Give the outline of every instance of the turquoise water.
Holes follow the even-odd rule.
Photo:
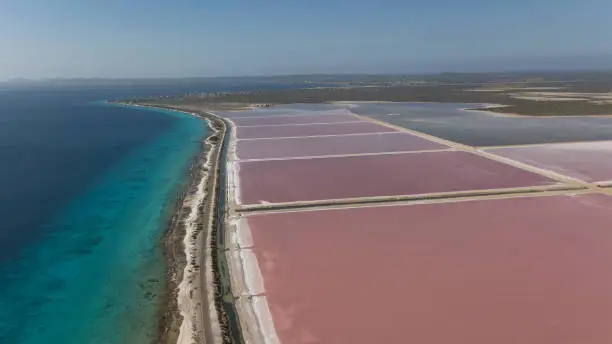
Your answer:
[[[158,110],[133,110],[129,111],[157,111],[173,118],[164,130],[138,144],[102,172],[78,193],[63,204],[45,221],[35,238],[29,241],[1,267],[3,285],[0,290],[0,343],[61,343],[66,344],[75,343],[148,343],[156,337],[158,301],[164,290],[164,264],[161,242],[171,209],[185,179],[186,173],[208,130],[205,122],[180,113]],[[29,216],[25,213],[18,216]]]

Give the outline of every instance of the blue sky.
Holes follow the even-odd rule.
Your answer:
[[[294,1],[198,0],[114,0],[98,1],[76,0],[2,0],[0,4],[0,79],[66,77],[156,77],[223,76],[310,73],[373,73],[527,69],[534,68],[596,67],[600,64],[612,67],[612,1],[608,0],[422,0],[326,0]]]

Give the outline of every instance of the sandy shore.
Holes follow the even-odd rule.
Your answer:
[[[150,107],[182,112],[206,121],[212,133],[203,142],[200,150],[190,168],[188,182],[182,195],[176,201],[174,213],[164,237],[165,254],[167,268],[166,277],[167,291],[159,311],[159,333],[156,343],[173,344],[215,344],[224,342],[223,335],[216,306],[215,269],[212,256],[217,253],[213,241],[213,236],[221,144],[225,133],[224,126],[219,119],[208,113],[196,113],[180,109],[134,104],[119,104],[126,106]]]
[[[192,115],[205,119],[212,132],[204,143],[200,157],[192,170],[189,192],[183,199],[177,214],[177,225],[169,236],[168,244],[173,246],[174,256],[168,258],[168,265],[171,278],[169,286],[173,292],[167,303],[176,307],[170,307],[162,318],[163,328],[161,342],[170,344],[219,343],[223,342],[217,311],[215,307],[215,294],[212,256],[215,250],[211,241],[215,213],[220,145],[222,141],[224,133],[210,118],[193,113]]]
[[[209,148],[201,168],[200,177],[195,190],[184,200],[182,207],[189,210],[186,218],[183,222],[184,230],[183,244],[185,257],[188,257],[183,272],[182,279],[178,287],[177,305],[182,319],[176,343],[181,344],[201,343],[203,338],[202,327],[203,322],[201,309],[203,305],[201,298],[202,293],[200,280],[203,242],[208,247],[206,239],[208,235],[202,232],[202,224],[211,229],[212,223],[212,202],[208,202],[208,209],[206,218],[202,218],[201,208],[206,206],[205,201],[211,190],[208,186],[210,177],[210,171],[214,164],[213,162],[214,144],[208,139],[206,144]],[[218,135],[219,131],[213,129],[212,137]],[[209,120],[209,127],[213,127]]]

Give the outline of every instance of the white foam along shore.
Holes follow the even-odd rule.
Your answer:
[[[244,294],[249,295],[259,295],[265,292],[263,277],[261,273],[256,255],[252,250],[252,238],[250,229],[248,226],[246,218],[240,218],[236,224],[236,230],[233,236],[233,245],[238,248],[238,257],[242,270],[244,282],[243,281]]]
[[[228,128],[230,137],[230,143],[228,149],[228,158],[226,162],[227,166],[226,170],[228,187],[228,202],[233,202],[238,205],[242,203],[241,199],[241,195],[239,182],[239,171],[240,167],[239,160],[236,150],[237,136],[235,123],[229,118],[230,128]]]
[[[252,245],[252,235],[246,219],[242,218],[238,224],[237,228],[236,239],[240,246],[240,258],[244,276],[244,286],[249,297],[249,306],[252,310],[257,329],[262,339],[264,344],[279,344],[280,341],[277,335],[272,315],[265,294],[265,286],[257,257],[251,249]]]
[[[189,209],[189,213],[184,222],[185,235],[183,241],[184,251],[186,258],[186,265],[183,272],[183,277],[178,287],[178,297],[177,304],[182,320],[179,330],[179,335],[177,340],[177,344],[195,344],[196,340],[198,329],[203,324],[198,324],[198,316],[201,312],[202,303],[200,299],[203,294],[201,288],[207,288],[200,285],[200,274],[205,273],[207,277],[213,275],[208,270],[213,268],[208,262],[204,268],[204,271],[200,271],[199,264],[201,260],[202,250],[202,235],[207,235],[201,231],[198,231],[199,209],[203,204],[207,196],[206,191],[206,187],[209,180],[212,167],[212,153],[216,150],[211,148],[208,152],[204,164],[198,167],[203,170],[195,191],[184,199],[182,207]],[[210,128],[213,130],[213,135],[218,132],[211,124],[210,120],[206,119]],[[205,228],[212,228],[212,216],[209,216],[209,222]],[[204,243],[204,247],[208,247],[208,243]],[[210,202],[211,207],[215,202]],[[214,311],[212,309],[203,311]],[[213,214],[212,210],[209,214]]]
[[[240,295],[236,304],[243,333],[246,342],[269,344],[280,344],[274,322],[265,293],[265,286],[258,259],[252,249],[253,245],[253,240],[247,217],[240,217],[229,222],[231,230],[230,236],[232,250],[229,255],[234,294]]]
[[[229,240],[232,244],[228,253],[229,268],[232,281],[232,288],[235,295],[239,295],[236,305],[246,342],[269,344],[279,344],[280,342],[276,332],[274,323],[265,294],[265,287],[263,277],[257,257],[252,250],[253,240],[247,218],[239,215],[231,216],[228,220]],[[230,138],[227,161],[228,202],[235,206],[240,205],[239,161],[236,150],[237,137],[235,124],[230,119]]]

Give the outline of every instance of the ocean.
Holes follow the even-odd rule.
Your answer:
[[[83,343],[151,343],[157,335],[159,301],[164,292],[164,263],[162,239],[175,202],[186,180],[186,173],[203,140],[209,133],[206,122],[178,112],[106,105],[102,100],[201,91],[223,91],[256,88],[284,88],[292,85],[260,85],[192,84],[182,87],[175,85],[113,85],[78,87],[73,85],[24,87],[0,87],[0,344]]]

